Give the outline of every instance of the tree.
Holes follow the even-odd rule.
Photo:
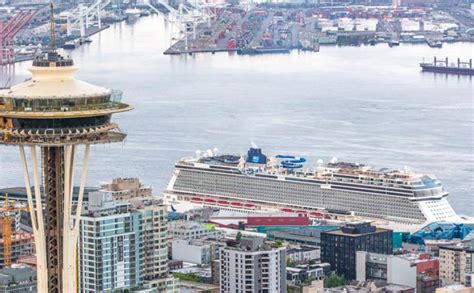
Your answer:
[[[283,244],[282,240],[277,240],[275,241],[275,245],[278,249],[279,248],[283,246]]]
[[[289,267],[294,267],[295,264],[294,263],[292,260],[293,259],[287,258],[286,262],[286,266]]]
[[[242,233],[239,231],[238,233],[237,231],[236,237],[236,241],[240,242],[242,237]]]
[[[201,282],[201,278],[195,274],[192,273],[188,274],[176,272],[172,273],[173,277],[177,278],[184,281],[199,282]]]
[[[330,288],[342,286],[347,284],[347,281],[344,276],[340,276],[338,275],[334,272],[332,272],[331,275],[324,280],[324,287],[326,288]]]

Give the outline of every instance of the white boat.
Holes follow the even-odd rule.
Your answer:
[[[135,8],[130,8],[125,10],[125,14],[128,22],[133,22],[137,20],[140,16],[141,12],[139,9]]]

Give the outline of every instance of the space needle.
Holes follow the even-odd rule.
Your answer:
[[[120,131],[118,125],[111,121],[112,114],[131,110],[132,107],[121,102],[122,92],[97,86],[79,80],[74,77],[76,69],[72,59],[62,57],[56,50],[54,32],[54,18],[51,10],[51,47],[47,53],[35,59],[30,70],[33,78],[0,92],[0,144],[19,147],[36,249],[38,292],[77,292],[77,280],[79,220],[82,207],[90,145],[123,141],[126,135]],[[73,194],[76,154],[82,161],[77,204],[73,205]]]

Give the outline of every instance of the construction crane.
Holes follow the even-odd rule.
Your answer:
[[[38,10],[30,10],[28,11],[21,11],[19,12],[7,21],[0,21],[0,65],[9,64],[15,62],[14,40],[15,35],[33,18],[37,11]]]
[[[11,206],[8,197],[8,192],[5,195],[4,207],[0,209],[0,212],[3,213],[1,220],[2,222],[2,232],[3,244],[4,252],[3,250],[4,258],[4,267],[11,267],[11,258],[12,236],[12,220],[10,216],[10,213],[19,211],[24,210],[29,210],[25,207],[18,207],[20,208],[15,207],[15,202]]]

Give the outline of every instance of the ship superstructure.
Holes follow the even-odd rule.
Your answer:
[[[196,157],[183,159],[176,163],[175,170],[165,193],[166,200],[179,210],[187,209],[197,206],[217,207],[223,209],[261,211],[277,211],[304,213],[310,216],[342,220],[356,217],[371,219],[402,230],[411,226],[410,231],[419,228],[423,223],[437,221],[458,222],[462,220],[455,212],[447,200],[448,193],[437,178],[431,175],[417,174],[407,170],[374,169],[360,164],[339,162],[334,158],[326,165],[320,161],[315,169],[303,169],[305,159],[288,155],[279,155],[268,159],[259,148],[251,148],[246,155],[218,155],[216,151],[198,152]]]

